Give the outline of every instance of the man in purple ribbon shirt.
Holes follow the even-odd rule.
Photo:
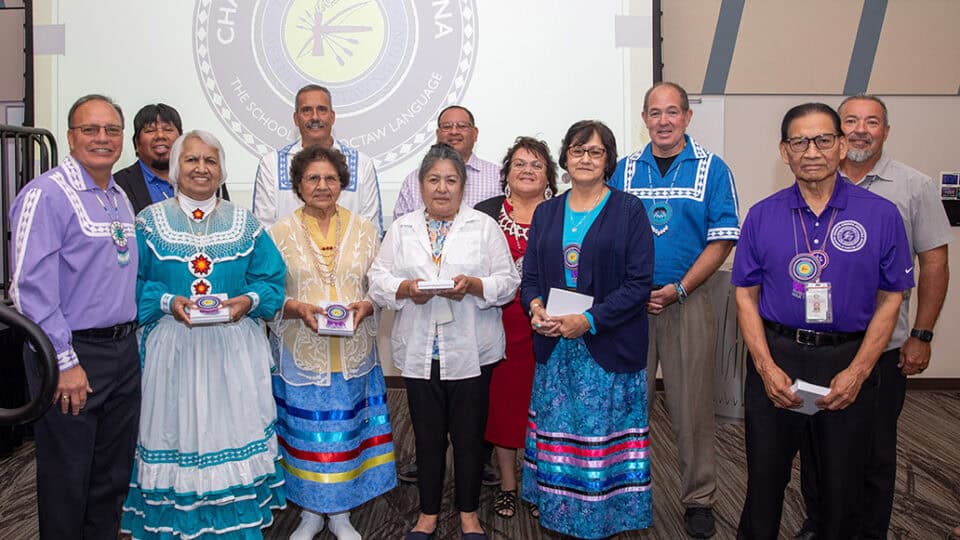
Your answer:
[[[39,325],[49,337],[56,352],[60,375],[53,406],[35,423],[40,539],[117,539],[122,502],[126,494],[136,444],[140,405],[140,366],[135,334],[137,311],[135,293],[138,260],[132,206],[110,172],[121,154],[124,121],[121,109],[104,95],[88,95],[77,100],[69,110],[67,138],[71,153],[55,168],[28,183],[16,198],[10,212],[13,246],[11,295],[17,310]],[[24,357],[31,394],[39,391],[40,379],[38,354],[25,346]]]

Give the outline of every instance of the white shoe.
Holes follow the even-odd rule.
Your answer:
[[[363,540],[358,531],[354,528],[349,519],[350,511],[334,514],[329,514],[328,526],[331,533],[339,540]]]
[[[290,535],[289,540],[311,540],[324,529],[324,519],[322,515],[305,510],[301,512],[301,522],[294,532]]]

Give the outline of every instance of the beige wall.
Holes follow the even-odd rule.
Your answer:
[[[839,94],[843,92],[864,4],[864,0],[806,0],[765,0],[744,3],[724,94]],[[888,0],[867,88],[870,93],[956,95],[960,86],[960,42],[957,38],[956,25],[960,18],[960,2],[949,0]],[[721,0],[664,0],[662,23],[664,78],[681,83],[691,93],[702,92],[720,12]]]
[[[791,176],[778,157],[779,122],[787,108],[804,101],[823,101],[834,106],[840,103],[864,1],[811,0],[801,3],[785,0],[770,0],[744,4],[719,116],[720,121],[712,125],[697,125],[696,114],[690,130],[705,132],[722,141],[724,157],[735,173],[743,213],[758,200],[791,183]],[[954,26],[960,18],[960,2],[943,0],[888,0],[867,91],[886,95],[893,128],[885,150],[892,156],[932,176],[943,170],[960,170],[957,136],[960,114],[960,46]],[[701,93],[720,14],[722,0],[671,0],[662,2],[664,79],[681,83],[692,94]],[[955,285],[949,291],[933,344],[934,358],[924,377],[960,377],[960,333],[952,331],[960,319],[960,286]],[[960,277],[960,228],[954,228],[954,244],[949,258],[956,275]]]

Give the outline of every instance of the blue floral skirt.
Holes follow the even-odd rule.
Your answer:
[[[630,373],[607,372],[592,358],[582,339],[561,339],[546,364],[537,364],[530,409],[523,466],[522,499],[539,507],[541,526],[561,533],[582,538],[604,538],[624,531],[649,528],[653,521],[647,404],[647,370]]]
[[[331,374],[330,385],[325,387],[312,385],[296,386],[287,383],[278,375],[273,376],[273,386],[277,409],[277,431],[286,486],[287,499],[316,513],[339,513],[356,507],[397,486],[393,439],[387,406],[385,381],[379,366],[367,374],[347,381],[340,372]]]

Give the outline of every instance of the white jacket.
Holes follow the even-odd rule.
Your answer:
[[[439,303],[449,303],[454,321],[438,325],[441,380],[456,380],[480,376],[480,367],[502,360],[505,350],[505,340],[500,307],[514,298],[520,279],[503,233],[495,221],[485,214],[468,207],[462,206],[445,240],[440,269],[434,264],[423,208],[398,218],[387,231],[379,252],[368,273],[370,285],[369,295],[380,307],[397,310],[391,337],[393,363],[404,377],[430,379],[434,322],[433,313]],[[448,279],[460,274],[480,278],[483,284],[483,298],[468,294],[459,302],[436,296],[423,305],[417,305],[410,299],[397,300],[396,295],[402,281],[421,278],[425,280]]]

